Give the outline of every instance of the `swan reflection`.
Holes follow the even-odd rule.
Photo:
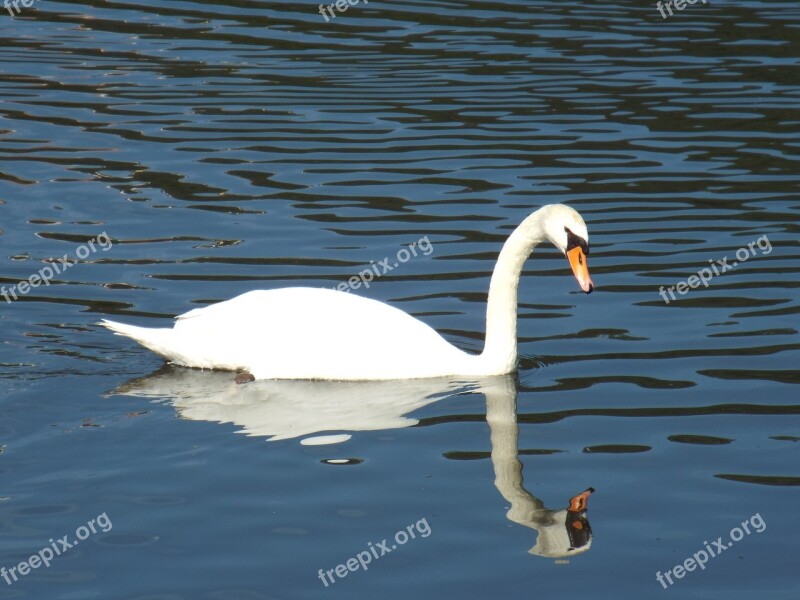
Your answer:
[[[590,488],[571,498],[566,508],[552,510],[546,508],[543,502],[525,489],[523,482],[523,466],[518,457],[519,451],[518,443],[519,433],[516,408],[516,384],[510,378],[498,378],[489,385],[483,385],[481,391],[486,395],[487,409],[487,422],[490,428],[491,446],[491,458],[495,474],[495,486],[510,505],[507,515],[509,520],[538,531],[537,542],[528,552],[540,556],[554,558],[563,558],[587,551],[591,546],[592,532],[587,515],[587,499],[594,489]]]
[[[124,395],[170,401],[182,418],[234,424],[246,435],[269,437],[271,441],[307,436],[320,432],[345,431],[371,431],[409,427],[419,422],[405,415],[437,400],[474,389],[477,384],[443,379],[425,379],[388,381],[259,380],[240,385],[235,382],[233,372],[188,369],[166,365],[149,376],[132,380],[113,390],[110,395]]]
[[[170,401],[182,418],[234,424],[246,435],[267,437],[271,440],[284,440],[328,432],[373,431],[408,427],[417,424],[418,420],[405,416],[431,403],[460,393],[481,393],[485,395],[491,443],[491,457],[497,489],[509,503],[508,519],[538,532],[537,542],[529,551],[542,557],[561,558],[584,552],[591,547],[592,533],[587,516],[587,499],[593,489],[589,489],[571,498],[566,508],[548,510],[543,502],[525,489],[518,445],[519,432],[516,410],[517,385],[514,376],[500,376],[471,381],[454,381],[443,378],[388,381],[340,382],[301,380],[260,380],[241,385],[236,383],[231,372],[202,371],[166,366],[149,376],[129,381],[109,393]],[[315,436],[300,442],[331,443],[348,439],[347,435]]]

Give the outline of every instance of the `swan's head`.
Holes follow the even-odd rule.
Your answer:
[[[589,295],[593,290],[593,284],[589,274],[587,258],[589,251],[589,241],[588,232],[584,220],[577,211],[570,207],[562,204],[553,204],[542,208],[543,213],[543,228],[546,236],[568,259],[574,274],[582,290]]]
[[[589,495],[594,492],[594,488],[589,488],[571,499],[567,510],[555,511],[544,510],[549,518],[540,520],[539,526],[535,528],[540,532],[536,544],[529,552],[543,557],[562,558],[585,552],[590,549],[592,541],[592,531],[587,515],[587,500]]]

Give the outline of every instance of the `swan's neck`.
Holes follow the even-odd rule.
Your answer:
[[[480,359],[485,369],[492,374],[508,373],[515,369],[517,357],[517,310],[518,286],[523,266],[533,248],[545,238],[542,222],[542,210],[533,213],[520,224],[506,241],[499,255],[491,280],[488,294],[485,347]]]
[[[510,520],[535,529],[546,520],[548,512],[542,501],[526,490],[523,483],[523,467],[518,455],[519,451],[518,443],[519,431],[516,408],[516,385],[510,375],[481,386],[480,391],[485,394],[487,403],[486,420],[490,428],[491,448],[491,459],[495,474],[495,487],[510,504],[507,516]]]

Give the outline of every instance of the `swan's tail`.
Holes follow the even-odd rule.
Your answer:
[[[170,360],[175,360],[174,351],[170,349],[174,341],[174,330],[170,328],[149,328],[133,326],[104,319],[99,323],[112,331],[117,335],[125,336],[131,338],[143,346],[160,355]]]

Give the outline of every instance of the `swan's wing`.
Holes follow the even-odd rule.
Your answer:
[[[300,327],[317,339],[335,332],[347,333],[361,337],[365,335],[384,336],[392,333],[401,337],[440,337],[438,333],[429,326],[399,309],[385,303],[348,293],[320,288],[291,287],[272,290],[255,290],[226,301],[189,311],[176,317],[175,330],[185,332],[235,332],[238,337],[245,337],[249,334],[275,334],[281,331],[297,335],[296,327]]]
[[[200,322],[207,324],[211,323],[216,319],[223,319],[230,313],[238,307],[243,307],[252,303],[251,301],[256,299],[252,295],[258,292],[248,292],[229,300],[213,304],[203,307],[193,309],[175,317],[176,322],[176,326],[193,319],[192,325],[195,326]]]

